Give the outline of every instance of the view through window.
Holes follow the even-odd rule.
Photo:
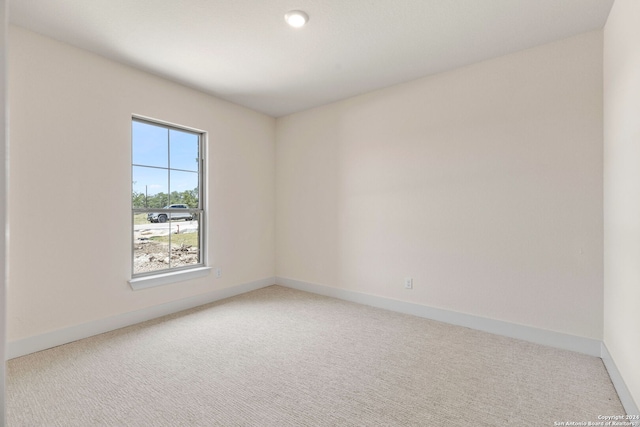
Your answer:
[[[132,122],[132,204],[133,226],[133,276],[149,275],[170,270],[186,269],[203,265],[202,236],[204,216],[202,191],[203,157],[203,134],[189,130],[135,118]]]

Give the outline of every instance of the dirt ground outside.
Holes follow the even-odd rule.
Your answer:
[[[171,250],[169,250],[169,244],[148,239],[136,239],[134,246],[134,272],[135,274],[155,271],[184,266],[199,264],[199,250],[197,246],[181,243],[171,243]]]

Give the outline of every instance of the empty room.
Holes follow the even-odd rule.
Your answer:
[[[636,0],[172,0],[0,0],[0,122],[0,219],[6,231],[0,249],[0,349],[5,361],[0,372],[0,426],[640,426],[640,1]]]

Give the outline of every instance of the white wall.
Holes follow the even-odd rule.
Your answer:
[[[274,276],[274,208],[275,119],[181,86],[16,27],[11,27],[9,60],[12,154],[10,168],[9,210],[11,217],[10,271],[8,293],[8,340],[12,341],[54,330],[206,293],[213,290]],[[222,268],[222,278],[209,277],[140,291],[132,291],[128,283],[131,269],[131,230],[130,207],[131,171],[130,123],[133,113],[209,131],[208,195],[210,208],[208,220],[209,265]]]
[[[6,178],[7,126],[6,68],[7,36],[7,10],[5,0],[0,0],[0,223],[3,231],[0,235],[0,359],[1,363],[0,372],[0,426],[5,426],[5,363],[6,353],[5,349],[6,339],[6,233],[7,229],[6,222]]]
[[[602,135],[602,31],[597,31],[277,119],[276,178],[277,197],[276,246],[278,276],[366,293],[601,340],[603,324]],[[403,290],[403,277],[413,277],[415,290]]]
[[[635,402],[636,407],[640,407],[640,92],[640,44],[640,2],[633,0],[616,0],[608,19],[604,33],[604,257],[605,272],[604,289],[604,341]]]

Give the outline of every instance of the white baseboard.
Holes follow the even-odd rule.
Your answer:
[[[640,411],[629,390],[612,357],[604,343],[601,343],[601,357],[621,401],[625,410],[628,415],[640,415]]]
[[[7,359],[15,358],[89,337],[163,316],[231,297],[275,284],[275,277],[269,277],[263,279],[233,286],[203,294],[131,312],[57,330],[7,343],[6,352]]]
[[[601,340],[576,336],[487,318],[391,299],[348,290],[281,277],[276,277],[276,284],[287,287],[318,294],[398,312],[408,314],[456,325],[549,346],[573,351],[601,358]]]

